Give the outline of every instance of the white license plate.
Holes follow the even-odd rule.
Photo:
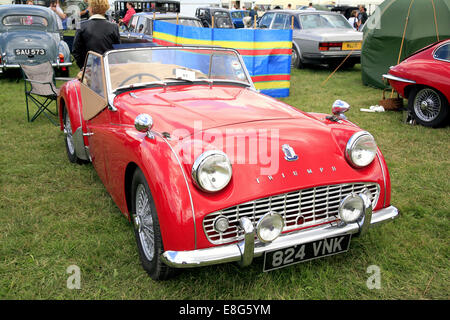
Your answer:
[[[15,55],[19,55],[32,56],[41,55],[41,56],[46,54],[46,53],[45,49],[15,49]]]
[[[332,255],[348,251],[352,234],[346,234],[344,235],[318,240],[311,242],[277,250],[265,252],[263,271],[269,271],[287,266],[306,261]]]

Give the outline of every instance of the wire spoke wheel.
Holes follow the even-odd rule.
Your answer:
[[[426,88],[419,91],[416,96],[414,100],[414,104],[413,105],[416,116],[421,120],[426,122],[430,122],[436,119],[441,112],[442,104],[441,100],[438,94],[434,90]]]
[[[161,256],[164,252],[164,246],[156,207],[153,196],[148,185],[146,178],[140,169],[136,169],[131,183],[131,210],[134,233],[136,240],[140,259],[143,267],[153,280],[163,280],[167,279],[177,272],[169,267],[163,261]]]
[[[64,119],[64,133],[66,136],[66,141],[68,149],[69,153],[74,155],[75,151],[73,137],[72,132],[72,128],[69,116],[67,112],[65,112]]]
[[[135,197],[136,204],[136,211],[135,222],[139,236],[142,246],[143,251],[147,259],[151,261],[153,259],[155,251],[155,238],[153,225],[153,221],[149,198],[149,197],[143,184],[138,184],[136,191],[136,199]]]

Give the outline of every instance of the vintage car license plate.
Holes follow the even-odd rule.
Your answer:
[[[270,251],[266,252],[264,256],[264,262],[263,271],[269,271],[294,264],[314,259],[341,253],[348,251],[352,234],[346,234],[339,236],[323,239],[278,250]]]
[[[360,42],[343,42],[342,45],[342,50],[361,50],[362,47],[362,43]]]
[[[27,55],[25,56],[34,55],[32,56],[41,55],[45,55],[46,53],[45,49],[15,49],[15,55]]]

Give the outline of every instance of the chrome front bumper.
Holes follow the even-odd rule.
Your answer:
[[[16,68],[20,68],[20,65],[18,64],[1,64],[0,67],[0,72],[1,74],[4,70],[2,69],[9,69]],[[67,67],[72,66],[73,62],[64,62],[62,63],[52,63],[52,66],[55,67],[59,68],[60,67]]]
[[[255,231],[251,222],[244,218],[241,219],[241,227],[244,231],[245,237],[241,242],[233,244],[218,246],[210,248],[187,251],[165,251],[161,256],[164,263],[173,268],[187,268],[204,266],[232,262],[239,262],[241,266],[245,266],[250,265],[254,257],[260,257],[267,251],[277,250],[322,239],[336,236],[344,234],[363,234],[371,227],[393,220],[399,216],[399,212],[396,207],[392,206],[376,211],[372,216],[372,210],[367,210],[364,219],[360,222],[345,225],[336,223],[321,226],[295,232],[290,232],[279,237],[274,241],[270,243],[263,243],[255,240]]]

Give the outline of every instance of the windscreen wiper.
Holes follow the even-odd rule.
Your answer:
[[[134,89],[150,87],[155,86],[167,86],[167,83],[163,81],[151,81],[153,82],[140,83],[136,83],[124,86],[119,87],[115,89],[114,89],[113,93],[115,94],[119,92],[119,91],[134,90]]]
[[[197,81],[201,81],[202,79],[191,80],[189,79],[181,78],[171,77],[167,77],[163,79],[166,80],[173,80],[186,82],[193,83]]]

